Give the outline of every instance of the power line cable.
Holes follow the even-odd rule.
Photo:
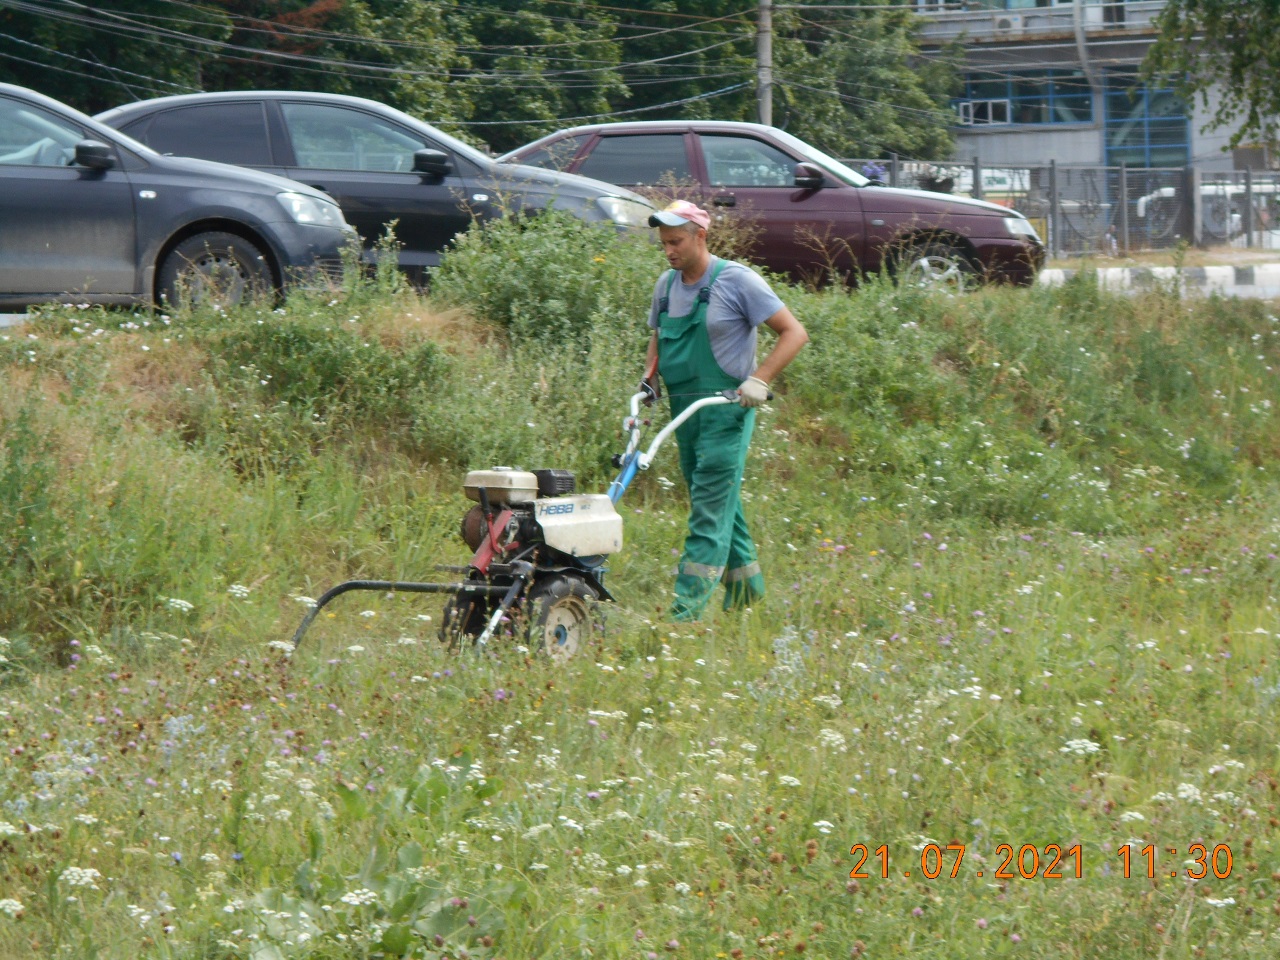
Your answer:
[[[740,42],[743,38],[733,37],[692,50],[625,64],[594,68],[546,71],[534,74],[502,71],[486,73],[461,74],[455,71],[442,70],[432,71],[403,65],[392,66],[349,60],[342,60],[249,47],[183,33],[165,28],[140,25],[122,15],[104,12],[113,22],[108,24],[84,15],[48,10],[22,0],[0,0],[0,5],[81,25],[91,29],[116,30],[151,38],[152,42],[161,43],[161,38],[182,41],[212,49],[221,58],[258,63],[257,57],[282,61],[295,69],[300,64],[311,64],[318,67],[339,68],[383,75],[406,75],[436,76],[455,81],[462,79],[485,81],[512,79],[530,79],[545,80],[550,78],[585,75],[641,67],[663,66],[670,62]],[[67,0],[61,0],[66,4],[95,13],[99,12]],[[228,50],[254,55],[248,58],[231,55]]]
[[[84,78],[84,71],[62,67],[52,64],[32,60],[12,54],[0,51],[0,58],[10,60],[42,69]],[[127,87],[145,91],[145,88],[132,84],[123,84]]]
[[[72,60],[85,65],[107,69],[156,84],[173,87],[180,90],[191,92],[198,92],[198,88],[137,73],[117,67],[108,67],[99,61],[93,61],[82,58],[8,34],[0,33],[0,39],[5,39],[26,47],[36,49],[48,54]]]
[[[705,21],[709,19],[696,14],[687,14],[675,11],[648,10],[632,8],[612,6],[597,3],[592,5],[598,9],[634,15],[646,15],[663,16],[671,18]],[[581,6],[580,0],[540,0],[544,3],[559,4],[577,7]],[[752,7],[731,16],[746,16],[754,12],[756,8]]]
[[[835,97],[843,101],[857,104],[888,107],[902,112],[935,119],[945,112],[941,110],[937,112],[894,103],[890,101],[872,99],[845,94],[826,88],[821,88],[799,82],[788,78],[784,75],[780,78],[775,73],[775,80],[782,84],[800,89]]]
[[[488,121],[451,121],[452,126],[492,126],[543,125],[547,124],[560,125],[584,121],[601,120],[670,108],[694,102],[715,98],[751,86],[753,81],[744,81],[739,83],[713,91],[659,104],[599,114],[551,119]]]
[[[270,29],[236,26],[237,31],[274,35],[286,34],[296,37],[319,38],[356,43],[378,42],[389,46],[413,49],[422,48],[430,49],[430,45],[392,38],[373,38],[352,34],[298,26],[260,18],[231,14],[184,0],[161,0],[167,3],[189,9],[218,13],[234,21],[269,25]],[[587,38],[553,43],[482,44],[479,48],[457,47],[460,52],[487,52],[510,49],[529,50],[570,48],[609,43],[616,44],[676,33],[715,32],[701,29],[706,25],[738,19],[742,14],[729,14],[718,17],[699,18],[696,25],[651,29],[647,33],[625,36]],[[649,29],[638,25],[610,21],[560,17],[538,14],[551,22],[620,29]],[[467,4],[457,4],[456,8],[491,13],[511,13]],[[187,22],[177,18],[167,18],[151,15],[150,19],[171,22]],[[625,11],[632,14],[643,11]]]

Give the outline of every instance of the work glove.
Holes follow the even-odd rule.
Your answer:
[[[751,375],[738,386],[739,402],[742,407],[750,408],[759,406],[767,401],[771,395],[768,385],[762,380]]]
[[[645,406],[652,406],[655,402],[661,398],[661,386],[659,376],[655,376],[643,378],[638,386],[637,392],[644,393],[645,396],[642,402]]]

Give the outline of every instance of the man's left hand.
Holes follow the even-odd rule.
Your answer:
[[[770,396],[768,384],[756,377],[750,376],[738,386],[739,402],[742,407],[749,408],[757,407],[766,402]]]

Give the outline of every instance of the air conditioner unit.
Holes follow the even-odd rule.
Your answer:
[[[1019,14],[1009,13],[996,14],[993,20],[994,33],[998,36],[1014,36],[1022,34],[1024,26],[1023,16]]]

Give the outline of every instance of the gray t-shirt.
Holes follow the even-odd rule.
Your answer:
[[[727,260],[711,290],[706,323],[711,349],[718,364],[727,375],[744,380],[755,371],[756,329],[785,305],[762,278],[743,264]],[[666,292],[671,271],[663,272],[656,285],[649,320],[649,328],[657,330],[660,300],[669,295],[668,314],[674,317],[685,316],[693,311],[699,290],[707,284],[719,258],[712,257],[707,272],[694,284],[685,284],[679,274]]]

